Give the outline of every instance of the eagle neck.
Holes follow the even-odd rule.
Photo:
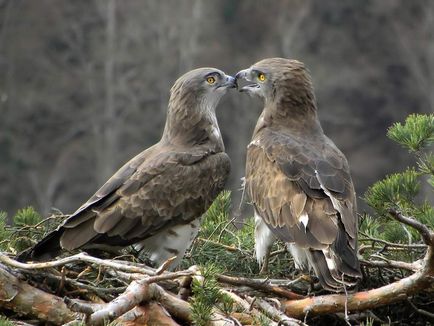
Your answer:
[[[214,108],[208,106],[201,102],[188,106],[176,104],[172,100],[169,105],[165,127],[163,133],[162,140],[167,143],[182,147],[207,146],[213,151],[217,152],[224,151],[224,147],[214,110]]]
[[[315,104],[313,103],[309,106],[296,106],[280,103],[266,103],[265,107],[262,112],[255,129],[255,133],[259,132],[262,129],[267,127],[273,129],[286,130],[293,134],[314,135],[322,133],[323,131],[318,118]]]

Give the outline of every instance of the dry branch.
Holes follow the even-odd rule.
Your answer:
[[[50,271],[39,271],[43,269],[65,266],[79,262],[99,266],[97,281],[109,275],[125,281],[126,288],[116,288],[114,292],[122,292],[118,297],[108,303],[96,304],[86,301],[66,298],[64,303],[60,298],[30,286],[0,264],[0,306],[24,315],[33,316],[43,321],[58,324],[69,322],[71,326],[81,313],[85,315],[85,322],[90,325],[102,325],[107,322],[114,320],[123,325],[136,325],[140,324],[177,326],[176,320],[186,324],[192,324],[190,304],[165,290],[160,284],[169,284],[172,290],[180,289],[181,278],[190,278],[203,279],[197,266],[178,272],[164,272],[172,260],[168,260],[157,271],[141,264],[126,261],[96,258],[83,253],[49,262],[41,263],[20,263],[0,253],[0,261],[19,270],[25,275],[37,275],[62,284],[58,289],[67,285],[82,294],[90,291],[102,297],[104,293],[114,290],[86,284],[71,278],[65,272],[55,275]],[[299,281],[255,279],[217,274],[216,280],[234,287],[228,290],[221,290],[233,299],[237,305],[244,309],[243,313],[226,316],[216,307],[212,314],[211,324],[215,326],[226,325],[240,325],[238,318],[249,319],[252,324],[256,318],[264,318],[272,325],[303,325],[303,323],[294,319],[312,315],[362,311],[404,300],[433,286],[434,280],[434,233],[419,222],[394,210],[389,213],[399,221],[415,228],[421,235],[426,245],[427,251],[424,259],[412,263],[390,260],[380,256],[370,256],[379,260],[361,260],[364,265],[375,267],[391,267],[410,271],[415,273],[389,285],[375,289],[346,295],[336,294],[306,298],[284,287]],[[289,299],[281,302],[282,311],[270,304],[268,299],[253,298],[237,291],[246,287],[255,291],[260,291],[266,296]],[[83,277],[84,271],[77,275]]]
[[[184,301],[178,299],[173,296],[170,297],[163,289],[154,283],[160,281],[191,275],[192,271],[187,270],[163,275],[152,276],[140,281],[133,281],[127,288],[124,293],[123,293],[109,303],[103,308],[91,314],[87,322],[93,325],[102,325],[107,321],[113,320],[119,317],[143,302],[148,302],[154,299],[161,302],[164,307],[164,303],[159,300],[165,299],[166,304],[171,303],[165,308],[173,307],[173,300],[178,300],[177,303]]]
[[[429,247],[424,260],[423,268],[412,275],[395,282],[379,288],[361,292],[347,295],[349,296],[334,294],[307,298],[302,300],[290,300],[283,303],[284,309],[287,315],[298,318],[302,318],[307,314],[311,315],[328,314],[345,311],[346,307],[351,312],[367,310],[405,300],[410,296],[414,294],[425,290],[433,286],[434,282],[434,251],[432,247]]]
[[[281,287],[270,285],[267,280],[261,281],[256,280],[247,278],[239,277],[233,277],[220,274],[216,276],[218,282],[239,286],[246,286],[266,293],[270,293],[282,297],[293,300],[301,299],[305,297]]]
[[[155,302],[151,302],[141,306],[136,307],[115,320],[116,325],[123,326],[140,326],[144,325],[151,326],[180,326],[171,317],[169,313],[159,304]]]
[[[154,275],[156,274],[154,270],[144,265],[138,266],[124,263],[121,261],[110,260],[106,259],[102,259],[94,257],[83,252],[78,254],[60,259],[49,262],[35,263],[22,263],[12,259],[5,255],[0,253],[0,261],[12,267],[20,269],[42,269],[61,266],[72,263],[77,262],[85,262],[95,264],[101,266],[109,267],[114,269],[131,273],[139,273],[147,275]]]
[[[408,270],[408,271],[415,272],[419,270],[422,266],[422,264],[420,260],[410,263],[399,261],[392,260],[381,257],[382,260],[370,260],[360,259],[360,264],[372,267],[376,267],[387,268],[385,267],[394,268]],[[379,257],[374,255],[373,255],[373,257]]]
[[[48,322],[56,324],[63,324],[75,319],[78,316],[68,309],[66,305],[61,298],[50,294],[31,286],[12,274],[2,265],[0,265],[0,307],[11,310],[21,315],[27,315]]]
[[[256,306],[266,314],[270,318],[274,320],[278,321],[278,325],[297,326],[308,326],[303,322],[294,318],[289,317],[281,311],[266,301],[262,299],[256,298],[252,299],[248,297],[246,299],[252,306]]]

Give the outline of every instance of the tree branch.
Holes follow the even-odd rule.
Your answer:
[[[361,259],[359,260],[361,264],[371,267],[378,267],[383,268],[387,267],[407,270],[413,272],[419,271],[422,266],[422,264],[420,260],[410,263],[400,261],[390,260],[382,257],[381,260],[369,260]]]
[[[312,297],[301,300],[290,300],[283,303],[284,309],[287,315],[298,318],[301,318],[308,313],[310,315],[327,314],[341,312],[346,308],[351,312],[371,309],[401,301],[416,293],[424,290],[433,285],[434,277],[434,249],[428,246],[428,250],[424,260],[423,268],[410,276],[402,279],[398,281],[376,289],[350,294],[348,296],[336,294]]]
[[[281,287],[270,285],[267,280],[261,281],[256,280],[248,278],[238,277],[234,277],[218,274],[216,278],[218,282],[229,284],[237,286],[247,286],[254,289],[262,291],[262,292],[271,293],[288,299],[295,300],[304,298],[304,296],[298,294]]]
[[[13,311],[21,315],[28,315],[44,321],[56,324],[63,324],[75,319],[77,317],[66,305],[61,298],[38,289],[22,281],[7,270],[8,269],[0,264],[0,307],[2,307]]]
[[[143,302],[148,302],[153,299],[160,302],[168,311],[173,313],[177,316],[184,320],[190,320],[190,308],[188,303],[173,296],[164,291],[161,287],[153,283],[160,281],[177,278],[183,276],[187,276],[192,275],[193,271],[192,270],[189,270],[161,275],[152,276],[140,281],[133,281],[127,288],[125,292],[109,303],[103,308],[91,314],[87,322],[93,325],[103,325],[104,322],[114,320]]]
[[[413,218],[402,215],[402,213],[395,209],[389,209],[389,214],[395,219],[400,222],[410,226],[417,230],[420,234],[422,238],[425,243],[426,244],[430,246],[434,246],[434,233],[425,225]]]
[[[138,273],[148,275],[155,275],[155,271],[152,269],[144,265],[140,266],[135,266],[130,264],[126,264],[121,261],[110,260],[106,259],[102,259],[94,257],[82,252],[82,253],[52,261],[39,263],[22,263],[12,259],[5,255],[0,253],[0,261],[7,265],[20,269],[42,269],[61,266],[71,263],[78,262],[83,262],[92,263],[100,266],[104,266],[127,272],[134,273]]]

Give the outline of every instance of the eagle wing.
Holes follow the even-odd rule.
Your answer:
[[[173,225],[186,224],[202,215],[209,207],[217,195],[223,188],[230,170],[230,159],[224,152],[216,153],[200,148],[186,152],[169,149],[162,150],[154,147],[140,154],[127,163],[117,172],[83,205],[62,224],[58,229],[47,236],[33,248],[31,252],[22,256],[23,260],[27,257],[35,258],[47,256],[47,252],[58,252],[60,249],[58,244],[60,239],[61,247],[70,250],[91,244],[102,244],[110,246],[125,246],[150,237],[163,228]]]
[[[74,249],[89,243],[108,243],[119,246],[125,246],[150,237],[166,226],[188,223],[204,213],[218,194],[222,190],[230,170],[230,162],[228,156],[224,153],[213,154],[205,152],[164,152],[134,168],[134,163],[129,165],[130,176],[125,178],[123,182],[117,176],[122,176],[122,169],[92,197],[88,204],[82,207],[63,224],[64,232],[61,238],[61,246],[67,249]]]
[[[359,276],[358,260],[355,256],[357,225],[355,194],[347,162],[344,156],[329,139],[324,136],[314,140],[298,139],[277,131],[266,129],[257,134],[247,150],[246,189],[256,210],[275,235],[287,242],[295,243],[298,247],[320,251],[331,249],[338,259],[338,267],[349,275]]]

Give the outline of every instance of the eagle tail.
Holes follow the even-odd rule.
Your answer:
[[[331,258],[330,250],[312,250],[312,249],[307,252],[307,256],[310,265],[313,269],[321,284],[324,289],[335,292],[340,292],[344,291],[345,286],[351,287],[357,285],[357,278],[342,271],[336,259]]]
[[[309,263],[317,276],[322,286],[326,289],[337,292],[343,291],[344,286],[354,286],[361,277],[360,265],[356,255],[356,251],[352,249],[348,242],[344,232],[344,236],[339,235],[333,246],[325,249],[319,250],[314,249],[306,250]]]
[[[42,261],[51,259],[55,257],[59,254],[61,250],[60,243],[60,239],[63,233],[62,229],[53,231],[46,236],[34,246],[20,253],[17,257],[17,261],[27,261],[31,260],[38,261]]]

